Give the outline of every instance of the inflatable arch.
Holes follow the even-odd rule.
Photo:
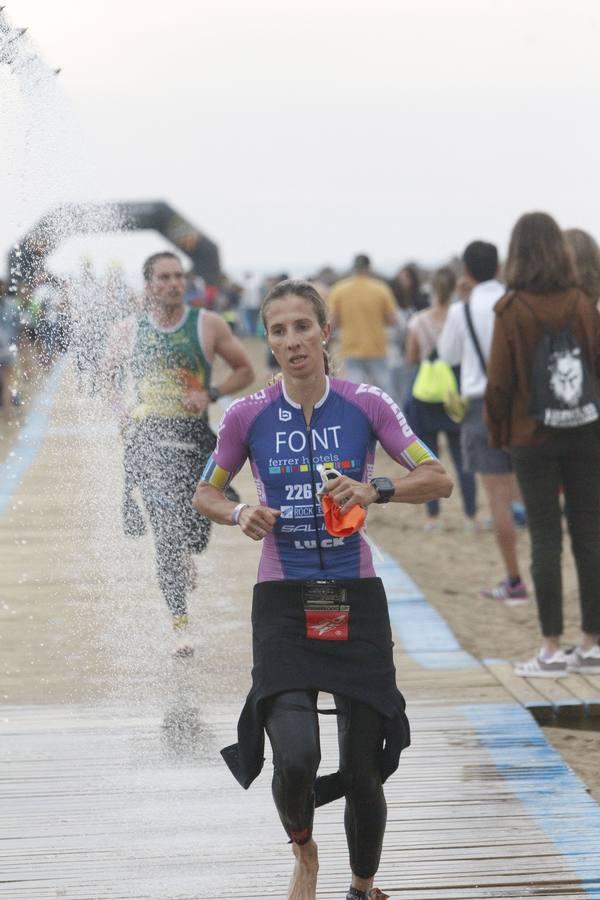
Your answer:
[[[157,231],[191,259],[194,272],[203,277],[209,286],[218,284],[220,273],[219,253],[217,245],[165,202],[161,201],[98,204],[65,204],[56,208],[42,218],[21,240],[11,251],[9,257],[9,271],[11,279],[31,280],[44,271],[47,259],[65,239],[80,234],[115,232],[124,232],[143,229]]]

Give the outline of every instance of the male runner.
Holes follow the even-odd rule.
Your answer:
[[[161,252],[148,257],[143,267],[145,286],[145,310],[139,319],[132,317],[119,327],[118,348],[113,348],[108,363],[113,379],[119,368],[131,376],[135,393],[133,403],[127,403],[124,389],[115,405],[119,411],[125,447],[126,486],[139,485],[154,535],[159,583],[172,616],[177,638],[176,655],[189,656],[194,651],[186,637],[188,622],[186,595],[195,585],[195,572],[190,555],[206,549],[211,523],[192,509],[191,503],[198,478],[217,440],[208,423],[207,410],[210,403],[246,387],[253,381],[254,372],[242,345],[219,315],[213,312],[185,307],[184,299],[186,283],[184,270],[178,257],[170,252]],[[211,384],[212,364],[218,355],[231,367],[231,373],[217,386]],[[143,520],[136,522],[131,507],[125,504],[124,524],[126,533],[143,533]]]

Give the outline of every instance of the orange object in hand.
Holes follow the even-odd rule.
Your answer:
[[[324,514],[325,527],[328,533],[335,537],[346,537],[351,535],[358,531],[364,526],[366,518],[366,510],[361,505],[356,505],[347,511],[343,513],[339,507],[329,495],[325,494],[321,497],[321,502]]]
[[[320,497],[326,529],[331,536],[338,537],[347,537],[358,531],[364,526],[366,519],[366,510],[361,505],[356,505],[346,512],[342,513],[341,509],[329,495],[321,492]],[[324,487],[329,480],[340,477],[340,473],[334,469],[328,469],[318,466]]]

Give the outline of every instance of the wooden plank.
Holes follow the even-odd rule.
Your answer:
[[[163,719],[139,707],[131,720],[120,710],[42,708],[4,708],[2,719],[4,764],[0,786],[4,801],[0,813],[0,852],[3,858],[1,900],[40,900],[63,895],[76,900],[166,900],[197,900],[217,893],[225,900],[246,900],[253,895],[282,900],[291,867],[291,854],[283,839],[270,794],[269,767],[245,795],[218,759],[216,750],[235,728],[235,702],[220,709],[214,704],[200,711],[204,730],[199,755],[173,755],[164,744]],[[415,749],[403,754],[399,773],[387,782],[388,826],[378,885],[395,896],[413,900],[526,898],[529,894],[578,898],[587,896],[563,854],[569,840],[580,857],[587,849],[577,825],[589,799],[585,793],[557,806],[549,797],[546,816],[559,816],[568,839],[561,850],[528,814],[506,780],[506,774],[498,771],[459,705],[413,704],[411,714]],[[341,802],[317,811],[315,833],[322,849],[318,900],[337,900],[349,883]],[[523,790],[539,795],[548,764],[525,752],[518,780]],[[330,771],[337,763],[336,725],[329,716],[322,719],[323,768]],[[514,723],[505,738],[507,759],[522,739]]]
[[[558,721],[581,721],[585,715],[585,704],[568,689],[564,684],[567,678],[556,679],[543,677],[530,680],[535,682],[536,689],[553,704]]]
[[[599,716],[600,712],[598,708],[599,695],[595,687],[586,683],[582,676],[572,675],[559,679],[543,678],[525,678],[515,675],[511,664],[503,660],[485,660],[485,665],[498,679],[521,705],[532,713],[538,722],[543,723],[552,720],[554,716],[560,721],[569,721],[580,720],[587,715]]]
[[[561,680],[561,684],[566,688],[577,698],[583,702],[585,715],[589,718],[594,719],[600,717],[600,676],[596,676],[599,684],[595,685],[581,675],[574,673]]]
[[[600,675],[591,675],[588,674],[580,676],[600,694]]]
[[[504,660],[492,659],[486,659],[483,664],[505,688],[516,701],[531,713],[539,723],[547,723],[553,721],[556,711],[554,703],[535,689],[531,682],[514,674],[512,665]]]

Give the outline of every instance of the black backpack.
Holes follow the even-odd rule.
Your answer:
[[[555,330],[544,323],[544,328],[535,350],[530,382],[531,394],[528,413],[548,428],[559,429],[572,428],[590,424],[600,417],[598,398],[595,385],[580,344],[570,328],[566,326]],[[521,298],[534,317],[541,321],[529,305]]]

